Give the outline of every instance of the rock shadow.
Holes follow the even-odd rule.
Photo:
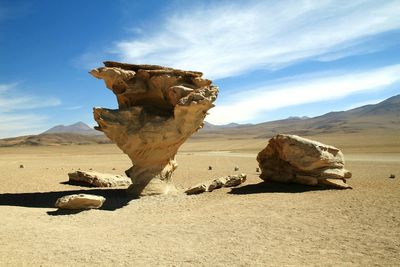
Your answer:
[[[93,185],[85,182],[79,181],[62,181],[64,182],[60,182],[60,184],[67,185],[79,186],[84,187],[95,188],[97,187]]]
[[[100,210],[114,211],[127,205],[132,200],[135,198],[127,194],[126,189],[92,189],[90,190],[82,190],[60,191],[43,192],[25,193],[6,193],[0,194],[0,206],[15,206],[35,208],[55,208],[54,205],[57,199],[66,195],[75,194],[91,194],[105,197],[106,200]],[[76,214],[85,210],[63,210],[59,210],[46,212],[49,215],[59,215]]]
[[[239,187],[233,188],[228,194],[235,194],[239,195],[246,194],[273,193],[302,193],[306,192],[313,191],[332,190],[331,189],[323,186],[311,186],[293,183],[281,183],[270,181],[264,181],[266,182],[261,182],[257,184],[250,184]]]

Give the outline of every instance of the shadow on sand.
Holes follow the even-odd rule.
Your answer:
[[[320,186],[310,186],[292,183],[281,183],[269,181],[267,182],[261,182],[257,184],[250,184],[232,189],[228,194],[235,194],[239,195],[246,194],[271,193],[300,193],[312,191],[330,190],[331,189],[326,187]]]
[[[123,207],[128,204],[128,202],[134,199],[134,198],[126,193],[126,189],[93,189],[89,190],[83,190],[61,191],[44,192],[26,193],[8,193],[0,194],[0,206],[14,206],[38,208],[54,208],[54,205],[57,199],[64,196],[72,194],[91,194],[105,197],[106,200],[100,210],[105,210],[112,211]],[[60,209],[55,211],[48,211],[47,215],[63,215],[76,214],[85,210],[62,210]]]

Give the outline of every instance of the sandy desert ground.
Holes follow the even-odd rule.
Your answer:
[[[234,173],[234,166],[238,165],[241,172],[248,173],[248,182],[234,189],[225,188],[196,196],[150,197],[139,199],[129,199],[123,188],[113,189],[93,189],[65,184],[68,172],[79,169],[113,173],[121,173],[130,166],[129,159],[113,145],[0,148],[0,212],[1,220],[0,243],[0,266],[227,266],[398,266],[400,261],[400,140],[397,135],[378,141],[377,136],[350,139],[336,136],[321,136],[314,139],[336,145],[344,151],[348,167],[354,174],[349,181],[354,190],[324,190],[297,185],[262,184],[255,170],[257,166],[255,154],[266,145],[266,140],[227,139],[223,140],[191,140],[183,146],[177,157],[179,167],[174,176],[175,184],[183,188],[205,180]],[[106,196],[107,200],[101,209],[76,212],[57,211],[53,206],[56,199],[64,195],[83,192]],[[390,179],[389,174],[396,174],[396,179]],[[212,171],[208,171],[208,164],[214,167]]]

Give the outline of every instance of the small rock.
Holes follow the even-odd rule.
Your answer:
[[[208,170],[212,170],[213,169],[212,166],[208,166]]]
[[[91,168],[89,168],[89,170],[94,170]]]
[[[105,198],[101,196],[92,195],[86,194],[75,194],[73,195],[68,195],[60,198],[56,201],[55,206],[56,208],[65,209],[85,209],[100,208],[103,204],[105,200]]]
[[[261,171],[260,170],[259,168],[256,168],[256,171],[257,173]]]
[[[19,167],[20,168],[24,168],[24,165],[21,164]]]
[[[207,191],[207,185],[205,184],[198,184],[196,185],[191,187],[184,192],[189,195],[195,194],[199,194]]]
[[[231,175],[227,177],[226,178],[226,184],[225,182],[224,187],[232,187],[237,186],[245,182],[247,177],[247,175],[243,173],[242,173],[238,175]]]
[[[116,170],[116,168],[112,168],[112,170]]]
[[[241,173],[243,174],[235,175],[230,175],[226,177],[222,177],[207,181],[203,183],[201,183],[191,187],[184,192],[189,195],[194,194],[199,194],[205,192],[211,192],[216,189],[223,187],[230,187],[237,186],[245,182],[247,177],[246,174]]]
[[[394,174],[390,174],[389,178],[390,178],[394,179],[395,177],[395,175]]]
[[[238,171],[239,169],[238,165],[237,167],[236,165],[234,168],[234,171]]]

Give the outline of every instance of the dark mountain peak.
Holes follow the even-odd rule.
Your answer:
[[[393,96],[377,104],[377,105],[382,104],[400,104],[400,94]]]
[[[88,135],[101,135],[101,133],[93,129],[86,124],[80,121],[70,125],[59,125],[55,126],[44,132],[41,134],[46,134],[65,133],[70,133]]]

